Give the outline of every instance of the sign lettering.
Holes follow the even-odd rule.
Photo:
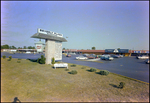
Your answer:
[[[41,49],[41,46],[37,46],[37,49]]]
[[[45,30],[38,28],[38,33],[49,34],[51,34],[58,37],[63,37],[63,34],[55,33],[54,32]]]

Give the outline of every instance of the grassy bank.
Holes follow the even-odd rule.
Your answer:
[[[118,102],[124,101],[131,102],[148,102],[149,100],[149,84],[146,84],[132,80],[110,73],[109,75],[105,76],[99,74],[97,73],[101,70],[97,70],[96,72],[91,72],[87,71],[92,67],[88,67],[84,66],[86,68],[82,69],[80,68],[84,67],[80,65],[76,65],[76,67],[71,67],[72,64],[69,64],[69,71],[64,71],[67,69],[65,68],[60,68],[54,69],[53,66],[49,65],[43,65],[29,60],[23,59],[19,60],[13,58],[10,62],[5,59],[1,58],[1,101],[12,102],[16,96],[21,102],[38,101],[63,102],[61,101],[68,102],[74,101],[79,102],[109,102],[107,101],[113,102],[117,101]],[[125,88],[121,89],[117,88],[120,82],[125,82]],[[72,70],[77,70],[77,74],[73,75],[69,73]],[[18,62],[16,61],[20,61],[20,63]]]

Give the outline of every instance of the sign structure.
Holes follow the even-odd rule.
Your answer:
[[[54,56],[55,60],[62,60],[62,42],[67,42],[67,41],[64,37],[63,39],[63,34],[61,34],[50,31],[45,30],[39,28],[37,29],[37,33],[36,33],[30,37],[33,38],[45,39],[45,50],[46,64],[51,64],[51,61]],[[43,51],[44,46],[42,45],[44,44],[41,44],[37,43],[36,46],[36,48],[38,52]]]
[[[61,34],[50,31],[45,30],[38,28],[37,33],[47,34],[50,35],[59,37],[63,37],[63,34]]]
[[[112,52],[118,52],[118,50],[116,49]]]
[[[56,41],[55,42],[55,60],[62,60],[62,42]]]
[[[37,52],[43,52],[44,46],[44,42],[43,44],[40,40],[39,42],[35,43],[35,45]]]

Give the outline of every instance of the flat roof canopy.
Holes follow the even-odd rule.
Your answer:
[[[35,33],[35,34],[31,36],[31,38],[35,38],[44,39],[52,40],[64,42],[68,42],[67,41],[65,38],[61,37],[53,36],[49,34]]]

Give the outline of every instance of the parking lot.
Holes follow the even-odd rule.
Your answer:
[[[78,55],[73,55],[70,57],[65,57],[63,54],[63,58],[62,61],[64,62],[76,64],[81,65],[83,65],[96,68],[102,70],[107,70],[113,73],[119,74],[125,76],[140,80],[146,82],[150,83],[149,82],[149,64],[147,64],[143,61],[146,61],[141,59],[136,59],[136,57],[135,56],[129,57],[117,58],[113,58],[115,59],[111,61],[99,60],[100,61],[104,63],[93,62],[87,61],[80,61],[75,59],[75,57],[80,56]]]
[[[119,74],[125,76],[140,80],[146,82],[150,83],[149,82],[149,64],[147,64],[143,61],[146,61],[141,59],[136,59],[136,57],[135,56],[119,58],[113,58],[115,59],[111,61],[99,60],[100,61],[104,63],[93,62],[91,61],[80,61],[75,59],[75,57],[80,56],[78,55],[72,55],[71,57],[67,57],[63,55],[62,56],[62,62],[70,63],[75,64],[87,66],[96,68],[102,70],[107,70],[113,73]],[[7,56],[5,57],[12,56],[12,58],[16,58],[27,59],[27,58],[32,59],[36,59],[41,58],[39,57],[43,54],[27,54],[19,53],[13,54],[2,52],[1,53],[1,58],[3,54]]]

